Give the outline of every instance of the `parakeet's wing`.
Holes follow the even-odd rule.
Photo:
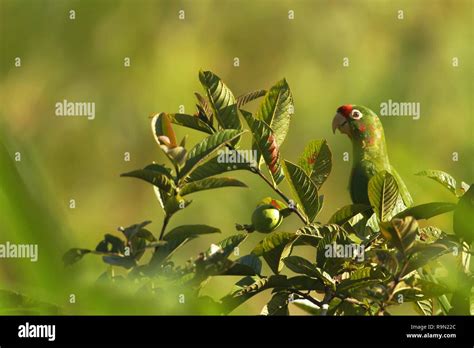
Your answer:
[[[378,168],[373,161],[367,160],[362,160],[353,167],[349,183],[349,187],[351,198],[353,203],[357,203],[370,205],[367,192],[369,180],[375,175],[376,175],[379,169],[382,170],[382,168]]]
[[[413,205],[413,200],[406,186],[401,177],[392,165],[391,167],[391,173],[395,179],[397,183],[399,190],[401,196],[406,207],[411,207],[409,206]]]

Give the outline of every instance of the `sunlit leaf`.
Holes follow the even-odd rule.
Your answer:
[[[237,104],[238,108],[240,108],[246,104],[265,95],[267,93],[266,90],[255,90],[257,91],[250,92],[243,95],[238,96],[237,99]]]
[[[367,205],[363,204],[351,204],[343,207],[336,211],[331,217],[327,223],[333,224],[332,223],[336,224],[341,225],[347,222],[355,216],[359,214],[363,214],[371,211],[371,207]]]
[[[301,257],[297,256],[289,256],[285,258],[284,257],[283,261],[286,267],[287,267],[295,273],[307,275],[307,276],[318,279],[328,286],[333,286],[334,282],[330,275],[320,269],[314,264]]]
[[[241,110],[242,114],[249,126],[252,132],[255,146],[259,155],[263,156],[263,158],[272,176],[274,183],[277,184],[283,180],[284,176],[280,161],[280,156],[279,147],[276,141],[276,138],[270,127],[264,122],[255,118],[248,112]]]
[[[236,260],[233,264],[223,275],[258,275],[261,273],[262,265],[260,258],[253,254],[248,254]]]
[[[180,194],[183,196],[200,191],[219,188],[228,187],[248,187],[245,183],[233,178],[223,177],[211,177],[213,178],[208,178],[196,181],[191,182],[184,185],[180,190]]]
[[[205,122],[200,119],[196,116],[185,114],[176,113],[174,114],[168,114],[169,118],[172,123],[176,124],[196,130],[210,134],[214,133],[213,132],[212,128]]]
[[[452,203],[442,202],[433,202],[429,203],[423,204],[411,207],[399,213],[394,217],[398,218],[402,218],[407,216],[411,216],[418,220],[421,219],[428,219],[435,216],[448,212],[453,211],[456,205]]]
[[[281,146],[286,137],[289,127],[291,117],[294,112],[294,108],[293,101],[290,89],[285,79],[284,79],[277,82],[266,94],[256,113],[255,118],[265,122],[271,129],[275,137],[277,146]]]
[[[434,180],[439,183],[446,188],[455,195],[456,195],[456,180],[450,175],[449,174],[439,170],[426,170],[420,172],[414,175],[423,176],[425,176]]]
[[[313,221],[319,211],[319,199],[317,187],[316,185],[300,167],[286,160],[284,164],[284,169],[287,180],[298,203],[310,222]]]
[[[174,239],[178,239],[182,240],[196,237],[199,235],[216,233],[220,233],[220,229],[211,226],[205,225],[183,225],[172,229],[172,230],[165,234],[164,239],[165,241],[169,241]]]
[[[121,174],[120,176],[125,177],[132,177],[140,179],[149,183],[155,186],[167,194],[172,192],[174,188],[174,183],[170,176],[169,172],[162,166],[155,164],[153,164],[148,166],[143,169],[133,171]]]
[[[237,102],[234,96],[230,90],[222,81],[218,76],[209,71],[200,71],[199,76],[200,81],[206,92],[215,115],[221,127],[225,129],[235,129],[240,130],[242,127],[238,114]]]
[[[187,155],[185,164],[180,174],[180,178],[184,178],[192,173],[199,165],[207,160],[214,153],[221,148],[227,143],[239,137],[243,132],[236,130],[232,130],[223,130],[215,133],[209,136],[200,142],[191,149]]]
[[[221,254],[225,257],[229,256],[233,251],[234,253],[234,249],[238,246],[247,238],[248,234],[246,233],[237,233],[239,234],[232,235],[223,240],[218,243],[214,245],[221,250]],[[211,254],[212,252],[211,248],[209,248],[206,252],[207,255]]]
[[[219,157],[217,156],[212,158],[204,163],[200,165],[190,174],[186,180],[186,182],[191,182],[201,180],[212,176],[237,170],[251,170],[250,164],[246,162],[242,163],[224,163],[219,161]]]
[[[298,164],[304,171],[315,183],[318,189],[320,188],[331,172],[332,164],[332,154],[327,144],[326,140],[312,140],[305,148],[298,162]]]
[[[368,185],[368,194],[369,200],[373,209],[380,221],[388,221],[397,213],[397,203],[399,196],[398,187],[396,181],[392,175],[385,171],[381,171],[370,179]]]
[[[445,244],[439,243],[430,243],[432,244],[421,245],[417,245],[417,251],[412,253],[411,254],[408,261],[408,265],[405,269],[404,274],[407,274],[423,266],[441,256],[452,251]]]

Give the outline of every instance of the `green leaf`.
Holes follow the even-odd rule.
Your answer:
[[[343,207],[336,211],[331,217],[328,222],[330,224],[335,224],[342,225],[350,220],[354,217],[359,214],[364,214],[371,211],[371,207],[367,205],[363,204],[351,204]]]
[[[232,266],[223,274],[226,275],[257,275],[261,274],[262,264],[261,260],[257,256],[253,254],[249,254],[242,257],[236,260]]]
[[[196,237],[199,235],[205,234],[220,233],[220,229],[211,226],[205,225],[183,225],[175,228],[168,232],[163,238],[165,241],[169,241],[175,239],[183,240]]]
[[[400,195],[406,207],[409,207],[413,205],[413,200],[410,193],[403,180],[396,170],[392,165],[391,168],[390,172],[396,180]]]
[[[289,297],[290,293],[286,291],[281,291],[283,292],[278,292],[274,294],[270,301],[265,305],[261,312],[261,315],[272,316],[278,316],[289,315],[288,305],[289,303]]]
[[[272,130],[275,136],[277,145],[281,146],[287,134],[289,127],[291,117],[294,112],[293,100],[290,89],[285,79],[284,79],[277,82],[266,94],[256,114],[255,118],[265,122]]]
[[[436,283],[423,279],[417,278],[414,285],[419,288],[421,289],[421,291],[425,297],[436,297],[452,292],[449,288],[441,284]]]
[[[455,195],[456,195],[456,180],[450,175],[449,174],[439,170],[426,170],[420,172],[414,175],[423,176],[425,176],[434,180],[442,185]]]
[[[410,256],[409,255],[408,265],[405,270],[404,275],[405,275],[423,266],[441,256],[450,252],[451,252],[451,248],[441,243],[433,243],[429,244],[417,244],[416,252],[412,252]]]
[[[287,287],[291,287],[292,289],[301,290],[314,290],[320,292],[324,292],[325,290],[325,284],[319,279],[312,278],[305,275],[299,275],[288,279],[287,283]]]
[[[221,249],[221,253],[224,257],[228,257],[233,251],[234,253],[234,249],[239,245],[247,238],[248,234],[246,233],[237,233],[239,234],[232,235],[223,240],[213,246],[220,248],[218,249]],[[209,248],[206,252],[207,255],[211,254],[211,248]]]
[[[468,316],[471,315],[471,303],[473,280],[471,276],[461,271],[457,278],[457,285],[455,290],[452,295],[450,303],[452,307],[449,310],[448,315]]]
[[[239,282],[237,282],[230,294],[224,296],[221,300],[223,311],[222,309],[223,314],[228,314],[241,304],[255,295],[267,289],[278,287],[283,287],[287,285],[287,280],[286,276],[278,275],[273,275],[269,277],[251,276],[242,278]]]
[[[292,243],[295,239],[297,237],[296,234],[287,232],[273,232],[265,237],[251,252],[257,256],[263,256],[265,260],[275,274],[278,274],[284,266],[282,259],[290,255],[292,247]]]
[[[454,210],[456,205],[452,203],[442,202],[433,202],[424,204],[412,207],[402,211],[395,216],[397,218],[402,218],[407,216],[411,216],[418,220],[423,219],[428,219],[435,216]]]
[[[65,266],[68,266],[73,264],[81,260],[83,257],[85,255],[92,252],[92,251],[88,249],[72,248],[65,253],[62,259]]]
[[[385,171],[381,171],[370,179],[368,185],[368,194],[369,200],[373,209],[380,221],[388,221],[396,214],[397,203],[399,195],[398,188],[396,181],[392,175]]]
[[[297,256],[288,256],[282,260],[284,263],[286,267],[287,267],[295,273],[307,275],[311,277],[319,278],[319,274],[315,271],[317,266],[313,264],[307,260],[301,257]]]
[[[250,92],[243,95],[238,96],[237,99],[237,106],[239,109],[246,104],[265,95],[267,93],[266,90],[255,90],[257,91]]]
[[[338,225],[334,224],[320,226],[318,230],[322,238],[319,242],[316,248],[316,263],[318,267],[327,271],[330,273],[336,270],[344,261],[344,259],[338,258],[330,258],[326,257],[327,247],[334,243],[343,245],[352,243],[344,229]],[[330,264],[330,267],[325,266]]]
[[[298,164],[315,183],[318,189],[320,188],[330,174],[332,167],[332,155],[325,139],[321,140],[313,140],[306,146],[298,162]]]
[[[244,132],[236,130],[223,130],[209,136],[196,145],[191,149],[187,155],[185,164],[180,174],[180,178],[184,178],[189,175],[202,163],[208,159],[214,153],[221,148],[227,143],[241,136]]]
[[[465,241],[470,244],[474,239],[474,230],[473,226],[474,216],[474,189],[472,184],[467,192],[460,198],[455,210],[453,218],[453,226],[454,232],[457,236]]]
[[[124,252],[125,244],[123,240],[113,235],[109,234],[105,234],[103,239],[96,247],[95,251],[105,253],[122,253]]]
[[[213,178],[208,178],[196,181],[191,182],[184,185],[180,190],[180,194],[183,196],[196,192],[206,190],[219,188],[226,187],[248,187],[245,183],[233,178],[223,177],[211,177]]]
[[[252,132],[254,141],[254,146],[257,149],[259,156],[257,163],[259,163],[260,155],[262,156],[272,176],[273,181],[276,185],[283,180],[284,176],[280,161],[280,156],[279,147],[276,141],[276,138],[271,128],[264,122],[253,117],[252,114],[244,110],[240,110],[242,114],[249,126]]]
[[[235,262],[239,264],[245,265],[253,269],[253,270],[256,274],[260,274],[262,269],[262,264],[261,260],[255,255],[253,254],[249,254],[244,256],[243,256],[236,260]]]
[[[196,130],[210,134],[213,134],[213,130],[206,122],[202,121],[199,117],[191,115],[185,114],[176,113],[174,114],[167,114],[169,117],[172,123],[176,124]]]
[[[171,193],[174,189],[174,183],[170,176],[169,172],[165,171],[164,167],[156,164],[152,164],[140,170],[136,170],[126,173],[119,175],[122,177],[132,177],[140,179],[149,183],[155,186],[161,190],[166,194]]]
[[[235,129],[240,130],[242,127],[238,114],[237,102],[231,91],[221,80],[218,76],[209,71],[200,71],[199,76],[200,81],[206,92],[215,115],[221,127],[225,129]]]
[[[381,233],[383,237],[387,240],[400,251],[405,255],[406,253],[415,241],[418,229],[418,225],[417,220],[410,216],[408,216],[401,219],[399,218],[394,218],[392,221],[383,223],[381,225]]]
[[[142,231],[148,231],[143,228],[152,222],[150,221],[144,221],[144,222],[137,224],[135,224],[125,228],[119,228],[119,231],[123,233],[127,240],[131,240],[134,236],[138,234]],[[152,236],[154,239],[153,235]]]
[[[320,209],[319,204],[318,190],[316,185],[299,166],[290,162],[285,160],[283,168],[284,166],[285,175],[292,191],[298,203],[311,223],[313,221]]]
[[[323,282],[327,286],[334,286],[334,282],[330,275],[320,269],[314,264],[301,257],[297,256],[290,256],[283,259],[284,264],[291,270],[296,273],[306,275],[310,277],[315,278]]]
[[[177,195],[172,195],[167,197],[164,205],[164,210],[167,216],[170,217],[176,213],[177,212],[182,210],[191,204],[192,202],[191,200],[187,200],[183,198],[180,194],[175,194]]]
[[[167,259],[179,248],[185,244],[189,241],[201,235],[205,234],[220,233],[220,230],[217,228],[205,225],[183,225],[175,228],[170,231],[165,235],[163,239],[167,244],[157,246],[153,255],[152,260],[149,262],[154,265],[160,265]]]
[[[171,192],[158,188],[157,186],[153,186],[154,192],[157,199],[162,209],[164,210],[166,204],[168,199],[171,197]],[[172,180],[174,180],[173,176],[171,174],[171,170],[163,165],[155,164],[151,164],[144,168],[147,169],[152,170],[162,174],[168,177]]]
[[[200,165],[190,174],[186,180],[187,182],[191,182],[200,180],[205,179],[212,176],[237,170],[250,170],[251,168],[249,163],[223,163],[219,161],[219,155],[211,159]]]
[[[372,267],[364,267],[352,272],[348,279],[344,279],[338,284],[337,288],[337,292],[344,294],[349,294],[354,291],[363,288],[369,287],[374,284],[380,283],[382,279],[379,279],[381,275],[380,273],[375,271]]]
[[[296,232],[297,237],[294,243],[294,246],[305,245],[309,245],[317,248],[318,243],[322,238],[320,231],[321,225],[317,223],[311,223],[313,224],[306,225],[298,229]]]
[[[102,257],[102,258],[104,262],[111,265],[116,266],[122,267],[126,269],[129,269],[137,265],[135,259],[129,256],[115,255],[106,255]]]

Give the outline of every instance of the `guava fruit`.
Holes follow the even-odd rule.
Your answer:
[[[257,207],[254,211],[252,215],[252,225],[255,230],[262,233],[269,233],[275,230],[281,223],[283,219],[280,213],[280,211],[270,204],[265,204]]]

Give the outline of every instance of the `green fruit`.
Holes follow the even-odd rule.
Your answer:
[[[256,231],[264,233],[268,233],[274,231],[281,223],[283,219],[280,213],[280,211],[270,204],[266,204],[257,207],[254,211],[252,217],[252,225]]]

